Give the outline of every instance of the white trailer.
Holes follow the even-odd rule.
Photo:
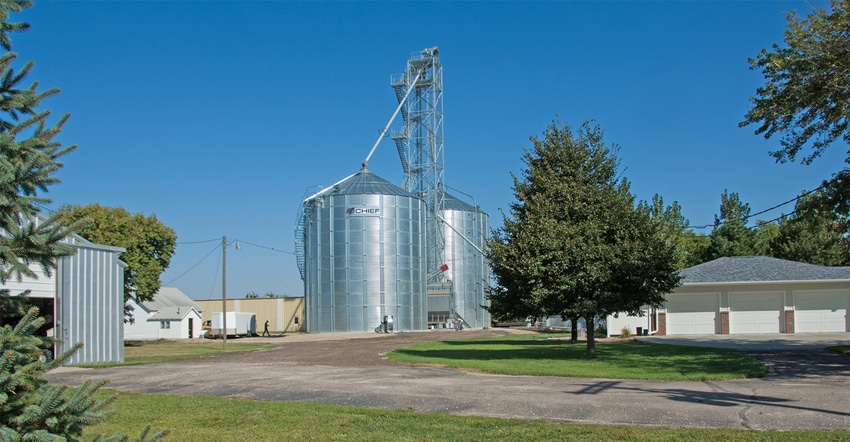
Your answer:
[[[251,336],[256,334],[256,314],[247,312],[226,312],[226,334],[228,337],[233,336]],[[222,335],[222,312],[212,312],[211,315],[210,333],[211,337],[217,337]]]

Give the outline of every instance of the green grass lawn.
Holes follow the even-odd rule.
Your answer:
[[[835,352],[842,353],[848,355],[850,355],[850,346],[832,346],[834,347],[829,347],[826,349]]]
[[[135,365],[170,362],[179,360],[219,355],[225,353],[222,349],[222,341],[205,341],[187,342],[159,341],[143,342],[125,343],[125,357],[123,363],[96,364],[81,364],[80,367],[97,368],[126,365]],[[273,348],[275,344],[269,343],[248,343],[227,341],[227,353],[244,352]]]
[[[750,431],[726,429],[684,429],[572,424],[535,420],[503,419],[383,410],[314,404],[271,402],[201,396],[187,397],[129,393],[119,393],[118,399],[110,407],[116,412],[101,424],[87,429],[85,439],[101,434],[111,435],[117,432],[135,436],[149,423],[154,430],[170,428],[167,440],[184,442],[315,441],[486,441],[679,441],[836,441],[850,439],[850,431]],[[111,392],[98,392],[101,397]]]
[[[427,342],[389,352],[388,356],[391,360],[414,364],[428,364],[500,374],[515,375],[582,377],[615,379],[631,379],[689,381],[723,380],[743,378],[762,377],[768,373],[764,364],[736,350],[652,344],[647,344],[636,341],[612,341],[596,343],[596,359],[586,359],[586,343],[570,344],[568,340],[547,339],[552,335],[523,334],[487,339],[468,339],[439,342]]]

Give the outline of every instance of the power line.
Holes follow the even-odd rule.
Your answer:
[[[179,242],[176,244],[197,244],[215,242],[217,243],[215,247],[197,262],[184,272],[163,285],[169,285],[181,278],[198,266],[221,247],[221,240],[217,238],[215,239],[198,241],[184,242]],[[236,239],[228,240],[227,246],[235,244],[245,244],[264,249],[271,250],[276,252],[290,254],[294,255],[294,252],[291,252],[240,240]],[[216,269],[215,276],[218,276],[218,266]]]
[[[188,273],[209,257],[212,253],[219,249],[222,246],[219,244],[214,248],[206,255],[199,261],[192,266],[187,270],[175,278],[168,282],[164,284],[165,286],[169,285]]]
[[[758,222],[760,223],[755,226],[751,227],[749,228],[751,229],[756,228],[760,226],[760,225],[769,224],[780,220],[788,216],[794,215],[798,213],[798,209],[797,211],[796,209],[787,214],[784,214],[778,217],[771,220]]]
[[[177,245],[188,245],[193,244],[208,243],[218,241],[220,241],[220,238],[215,238],[215,239],[187,242],[176,242]]]
[[[215,272],[213,276],[213,281],[209,294],[210,299],[216,287],[219,274],[218,273],[220,266],[223,263],[217,259],[216,264],[216,268]],[[225,290],[224,285],[224,283],[222,283],[222,290]],[[224,293],[222,296],[224,297]]]
[[[233,240],[240,243],[249,245],[264,249],[271,250],[276,252],[290,254],[294,255],[296,253],[292,252],[278,249],[266,246],[264,246],[256,244],[241,240]]]
[[[58,213],[54,210],[49,208],[42,204],[38,203],[33,203],[35,206],[51,214],[55,214]]]
[[[810,194],[820,189],[823,186],[819,186],[819,187],[810,191],[806,191],[794,198],[785,202],[779,204],[770,208],[764,210],[748,216],[747,218],[753,217],[773,210],[780,207],[790,203],[795,202],[801,198]]]
[[[746,223],[750,218],[769,212],[778,208],[797,201],[802,198],[821,189],[824,186],[822,185],[814,189],[802,192],[801,194],[791,199],[771,207],[750,215],[742,220]],[[715,227],[715,224],[707,224],[705,225],[693,226],[689,225],[684,228],[688,229],[703,229]],[[781,219],[785,216],[791,215],[796,213],[796,210],[792,210],[789,214],[778,217],[769,221],[764,222],[761,224],[770,223]],[[719,225],[726,224],[724,222]]]

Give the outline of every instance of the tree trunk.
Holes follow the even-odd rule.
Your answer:
[[[573,344],[577,343],[578,337],[578,330],[577,323],[578,317],[572,317],[570,318],[571,326],[571,338],[570,343]]]
[[[591,314],[589,317],[585,317],[587,330],[587,359],[593,359],[596,357],[595,346],[595,329],[594,318]]]

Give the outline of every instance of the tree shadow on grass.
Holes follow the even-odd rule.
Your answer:
[[[475,341],[432,343],[395,350],[391,355],[392,359],[413,363],[429,363],[445,365],[457,368],[469,368],[503,374],[640,379],[711,380],[765,376],[766,372],[765,365],[734,350],[669,346],[644,345],[636,342],[618,343],[600,343],[596,345],[597,359],[587,359],[585,345],[572,345],[563,341],[479,340]]]

